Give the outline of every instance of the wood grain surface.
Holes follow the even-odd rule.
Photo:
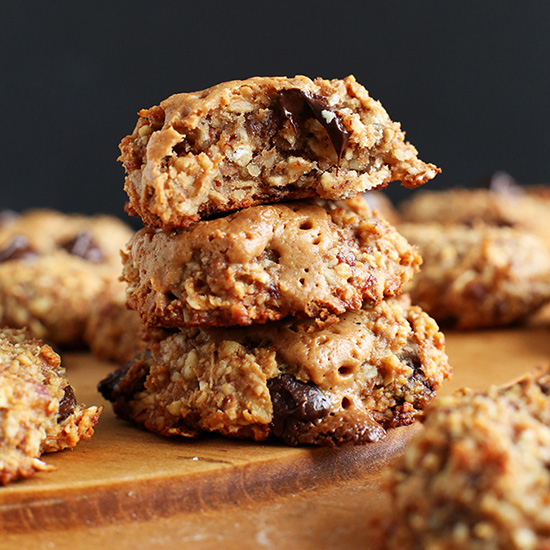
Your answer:
[[[63,359],[79,399],[89,404],[106,404],[105,410],[93,438],[74,449],[42,457],[57,468],[56,472],[38,474],[33,478],[0,488],[0,548],[108,548],[129,549],[139,545],[145,548],[316,548],[369,548],[369,519],[373,511],[382,509],[388,505],[381,481],[384,468],[400,454],[416,426],[395,430],[381,443],[340,449],[290,448],[279,445],[242,442],[213,437],[196,440],[162,438],[118,420],[95,389],[96,383],[114,367],[84,354],[66,354]],[[453,380],[442,389],[445,394],[464,386],[480,388],[505,383],[540,364],[550,362],[550,325],[544,316],[528,327],[468,333],[447,332],[447,348],[454,371]]]

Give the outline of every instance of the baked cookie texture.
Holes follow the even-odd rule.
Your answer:
[[[112,401],[116,414],[161,435],[194,437],[203,432],[217,432],[227,436],[264,440],[271,436],[290,444],[340,445],[347,442],[357,444],[383,439],[388,428],[412,423],[418,410],[423,409],[451,371],[444,349],[444,338],[434,321],[405,297],[387,299],[375,305],[365,304],[361,310],[344,313],[334,324],[320,325],[313,320],[286,319],[277,323],[229,328],[193,327],[177,331],[151,341],[147,350],[124,368],[114,372],[100,383],[98,388],[107,400]]]
[[[421,191],[414,194],[413,198],[403,204],[401,212],[403,221],[410,223],[438,223],[446,225],[462,224],[474,227],[480,223],[487,225],[525,230],[538,236],[550,250],[550,200],[545,199],[545,187],[541,186],[532,188],[516,185],[512,182],[507,182],[489,189],[456,189],[445,191]]]
[[[145,228],[136,233],[123,254],[123,278],[127,283],[128,306],[138,311],[145,324],[152,326],[175,327],[193,325],[245,325],[281,319],[288,315],[326,319],[330,316],[361,308],[363,301],[377,302],[388,296],[399,294],[403,286],[418,270],[421,260],[415,249],[385,221],[373,215],[363,198],[358,197],[345,201],[299,201],[251,207],[222,218],[197,223],[190,227],[169,232]]]
[[[15,480],[32,476],[37,471],[53,469],[39,459],[42,453],[51,452],[74,447],[79,441],[90,438],[103,407],[87,407],[77,403],[74,393],[60,364],[60,357],[47,345],[32,337],[24,330],[0,328],[0,484],[4,485]]]
[[[57,211],[45,209],[31,209],[20,214],[9,211],[0,212],[0,256],[2,261],[6,261],[7,248],[11,250],[13,255],[22,254],[22,241],[27,241],[26,254],[45,255],[62,251],[72,256],[87,260],[92,264],[98,264],[120,270],[120,244],[128,241],[133,232],[125,223],[113,216],[104,215],[88,216],[76,214],[65,214]]]
[[[485,392],[462,391],[453,396],[438,398],[425,412],[424,429],[412,439],[403,456],[390,472],[387,481],[391,497],[389,518],[380,518],[385,525],[382,548],[386,550],[406,548],[412,550],[521,550],[542,550],[550,547],[550,372],[547,368],[529,375],[507,388],[494,387]]]
[[[421,306],[440,323],[453,326],[460,329],[472,329],[503,325],[522,320],[550,301],[550,255],[548,250],[536,236],[527,232],[505,227],[490,227],[479,224],[473,228],[459,225],[421,224],[401,224],[398,229],[411,243],[417,246],[423,259],[422,268],[407,288],[411,295],[413,302]]]
[[[227,82],[199,92],[173,95],[156,106],[139,112],[140,117],[133,133],[122,140],[120,158],[127,173],[125,188],[129,198],[127,212],[141,217],[146,226],[168,229],[187,225],[204,217],[263,203],[317,196],[333,200],[353,197],[359,192],[384,186],[395,179],[408,187],[416,187],[433,178],[440,169],[418,159],[416,149],[405,140],[401,128],[352,76],[339,80],[310,79],[304,76],[291,77],[255,77],[247,80]]]
[[[7,213],[0,217],[0,324],[18,328],[27,327],[35,336],[61,346],[81,346],[87,320],[91,307],[107,285],[118,279],[121,270],[120,251],[133,233],[124,223],[111,216],[90,217],[77,215],[69,215],[47,210],[31,210],[20,215]]]
[[[144,348],[144,344],[142,332],[144,328],[137,313],[126,306],[126,286],[117,281],[107,286],[91,305],[84,332],[84,340],[93,355],[100,359],[122,364],[132,359],[138,352]]]

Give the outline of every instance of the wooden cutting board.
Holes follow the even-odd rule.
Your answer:
[[[96,383],[114,367],[85,354],[66,354],[64,361],[78,398],[88,404],[106,404],[93,438],[74,449],[43,457],[58,470],[0,488],[0,548],[105,548],[130,549],[139,544],[146,548],[242,548],[368,548],[369,534],[368,522],[372,512],[388,505],[381,483],[383,469],[401,453],[409,437],[419,428],[415,426],[393,430],[382,443],[338,449],[289,448],[274,444],[258,444],[211,437],[199,440],[165,439],[132,426],[115,418],[109,406],[95,390]],[[550,361],[550,324],[542,317],[530,327],[466,333],[447,333],[447,348],[454,371],[454,379],[443,388],[444,394],[463,386],[482,388],[506,382],[537,366]]]

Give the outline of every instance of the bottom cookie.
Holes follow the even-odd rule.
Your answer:
[[[81,440],[91,438],[102,407],[87,407],[77,404],[74,393],[60,365],[60,357],[48,346],[29,336],[25,330],[0,329],[0,485],[22,478],[31,477],[36,471],[52,469],[39,459],[41,454],[73,447]]]
[[[289,444],[341,445],[348,442],[359,444],[382,439],[389,428],[413,423],[417,411],[425,407],[451,371],[444,349],[444,338],[434,321],[405,297],[387,300],[341,316],[335,324],[320,325],[310,320],[288,320],[263,325],[235,328],[188,328],[150,342],[149,347],[126,367],[113,373],[99,384],[98,390],[110,401],[119,417],[144,425],[149,430],[168,436],[177,435],[193,437],[204,431],[257,440],[275,437]]]

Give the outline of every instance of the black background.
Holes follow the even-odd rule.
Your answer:
[[[48,206],[67,211],[108,212],[124,216],[123,168],[116,162],[119,140],[133,129],[139,109],[152,106],[174,92],[199,90],[221,81],[258,75],[343,77],[351,73],[384,105],[393,119],[400,120],[409,140],[419,149],[421,158],[439,165],[444,171],[430,186],[434,189],[458,185],[474,186],[495,170],[504,169],[525,184],[548,182],[548,158],[550,150],[550,3],[545,1],[379,2],[150,2],[41,2],[31,1],[3,3],[0,25],[1,76],[0,97],[2,109],[0,207],[18,210],[33,206]],[[387,188],[396,201],[410,193],[396,183]]]

